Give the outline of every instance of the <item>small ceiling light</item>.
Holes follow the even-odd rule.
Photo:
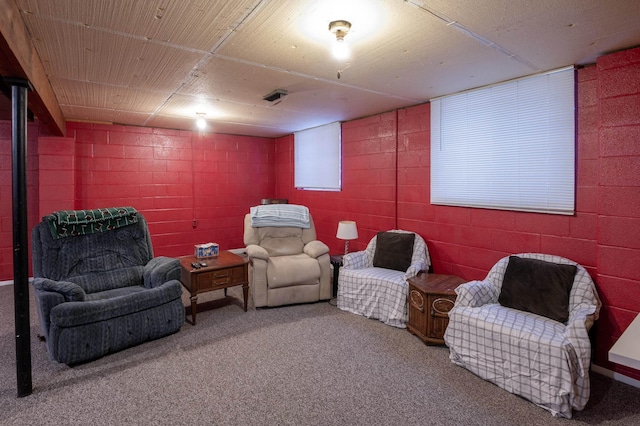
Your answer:
[[[207,126],[207,124],[205,118],[206,113],[202,112],[197,112],[196,114],[198,117],[196,121],[196,125],[199,130],[204,130]]]
[[[329,31],[335,35],[336,41],[333,45],[332,52],[335,58],[340,60],[347,59],[350,53],[347,45],[344,40],[344,38],[348,33],[351,28],[351,23],[347,21],[343,20],[337,20],[329,23]]]

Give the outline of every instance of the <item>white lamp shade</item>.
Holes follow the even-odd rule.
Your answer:
[[[358,238],[357,226],[355,221],[339,221],[338,226],[336,237],[343,240],[352,240]]]

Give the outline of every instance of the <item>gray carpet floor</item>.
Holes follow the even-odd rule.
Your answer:
[[[592,395],[588,406],[571,420],[553,418],[550,413],[477,377],[465,370],[450,363],[447,348],[427,346],[405,330],[389,327],[377,321],[344,312],[325,302],[277,308],[243,311],[239,288],[230,289],[228,298],[218,291],[208,295],[214,309],[198,312],[197,325],[185,324],[179,333],[107,356],[93,362],[71,367],[50,360],[44,343],[37,339],[38,328],[35,307],[31,302],[33,387],[32,396],[16,398],[15,346],[12,285],[0,289],[0,425],[20,424],[25,425],[189,425],[200,424],[223,425],[468,425],[640,424],[640,390],[594,373]]]

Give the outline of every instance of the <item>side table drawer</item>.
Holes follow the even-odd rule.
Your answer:
[[[454,307],[455,299],[450,297],[442,296],[436,297],[432,296],[430,297],[431,303],[431,315],[435,317],[442,318],[448,318],[448,314],[450,310]]]
[[[429,317],[430,326],[427,331],[427,336],[434,339],[442,339],[446,330],[449,321],[448,312],[454,307],[455,297],[439,295],[429,295],[429,306],[430,308]]]
[[[407,326],[421,336],[427,336],[427,316],[429,313],[429,303],[425,294],[412,286],[409,286],[409,311],[408,315],[409,319]]]
[[[216,270],[199,274],[195,277],[198,291],[207,291],[215,288],[219,286],[228,286],[235,283],[239,284],[245,281],[244,272],[244,267],[240,266],[236,267]]]

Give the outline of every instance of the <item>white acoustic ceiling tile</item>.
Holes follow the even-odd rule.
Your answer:
[[[372,64],[370,69],[377,69],[369,73],[364,72],[357,67],[353,70],[348,69],[342,73],[342,79],[346,82],[355,82],[362,87],[374,87],[381,92],[393,94],[417,101],[423,101],[433,97],[469,89],[532,74],[536,71],[520,62],[504,56],[492,49],[475,46],[472,41],[458,40],[457,54],[442,52],[396,55],[398,68],[389,67],[383,63],[377,67]],[[386,73],[386,78],[381,79],[377,76],[381,73]]]
[[[231,59],[214,56],[204,64],[178,92],[181,94],[225,100],[233,99],[235,101],[250,104],[263,103],[263,96],[277,89],[295,90],[295,88],[309,84],[313,84],[313,78],[295,74],[285,71],[246,63]]]
[[[272,111],[282,111],[282,119],[268,115],[268,119],[286,123],[288,128],[298,130],[319,125],[331,121],[361,117],[392,108],[406,106],[408,100],[363,89],[359,87],[351,87],[335,77],[331,80],[305,78],[295,75],[288,75],[262,68],[242,67],[238,70],[237,66],[232,64],[237,73],[223,73],[217,78],[208,72],[199,79],[197,84],[186,86],[181,95],[194,98],[184,104],[200,102],[204,112],[209,105],[217,114],[230,115],[228,109],[235,110],[239,108],[243,109],[255,106]],[[287,95],[275,102],[264,101],[262,97],[277,88],[286,90]],[[302,110],[310,118],[296,123],[300,118]]]
[[[289,111],[313,111],[313,117],[325,122],[344,120],[349,120],[401,107],[406,105],[406,100],[378,94],[346,86],[325,85],[316,89],[291,93],[287,99],[277,106]]]
[[[233,30],[257,6],[258,0],[210,1],[172,0],[161,1],[139,0],[66,0],[42,1],[16,0],[17,6],[28,15],[36,15],[48,21],[50,26],[62,22],[89,27],[104,32],[127,34],[151,40],[164,42],[196,50],[207,51],[224,40]]]
[[[313,115],[305,112],[287,111],[277,107],[283,104],[273,107],[265,104],[259,105],[255,104],[253,105],[217,100],[206,100],[201,105],[201,112],[205,112],[207,119],[216,119],[237,121],[246,120],[252,123],[269,124],[268,120],[275,120],[272,124],[285,122],[288,120],[294,120]],[[198,110],[194,108],[194,100],[191,96],[177,95],[173,95],[158,111],[158,115],[172,115],[181,116],[190,119],[196,119]]]
[[[640,39],[640,5],[637,0],[617,0],[613,2],[598,0],[540,0],[533,2],[519,2],[495,0],[488,2],[467,1],[431,0],[423,3],[426,8],[436,10],[482,37],[495,43],[499,46],[544,70],[551,69],[567,65],[593,63],[598,56],[607,52],[627,47]]]
[[[265,4],[257,16],[253,16],[249,22],[238,30],[230,40],[216,52],[222,55],[232,57],[257,64],[263,64],[282,69],[289,70],[322,77],[328,77],[335,72],[335,66],[327,45],[323,41],[311,38],[299,26],[302,20],[305,7],[310,2],[295,2],[273,1]],[[328,30],[328,21],[321,26],[326,34],[326,42],[331,41],[331,35]]]
[[[242,22],[246,19],[247,15],[253,12],[260,1],[256,0],[236,0],[196,1],[175,0],[167,2],[158,2],[154,17],[157,29],[152,38],[191,48],[209,51],[225,41]]]
[[[56,24],[56,31],[48,31],[45,21],[37,17],[31,17],[35,39],[35,45],[39,52],[47,73],[60,78],[88,82],[107,83],[116,85],[173,91],[182,83],[202,57],[201,53],[179,49],[161,44],[111,33],[104,33],[88,28],[65,24]]]
[[[128,86],[156,90],[174,91],[179,88],[182,83],[188,79],[192,70],[202,58],[198,53],[168,47],[150,42],[136,42],[128,45],[129,49],[125,57],[122,57],[119,67],[106,77],[107,81],[116,83],[128,77],[129,81]],[[117,61],[118,55],[116,51],[112,58]]]
[[[167,96],[166,93],[160,92],[109,85],[74,81],[56,78],[51,80],[52,85],[57,93],[58,102],[64,106],[74,106],[83,107],[102,108],[110,110],[119,110],[131,112],[138,112],[153,113],[159,104],[163,103]],[[76,118],[71,116],[69,119]]]

